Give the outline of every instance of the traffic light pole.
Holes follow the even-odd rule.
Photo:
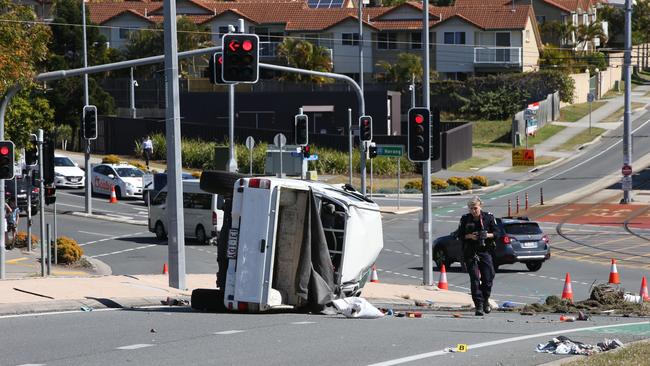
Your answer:
[[[623,73],[625,82],[624,105],[624,113],[623,156],[623,161],[624,165],[631,166],[632,162],[631,115],[631,88],[632,74],[631,70],[632,56],[632,0],[625,0],[625,44]],[[622,184],[623,192],[623,198],[620,203],[628,204],[632,202],[632,175],[623,178],[625,184],[625,179],[629,179],[629,185]]]
[[[431,159],[429,158],[423,165],[423,213],[422,220],[423,254],[423,284],[429,286],[433,285],[433,279],[431,249],[431,230],[432,226],[431,221]],[[428,0],[423,0],[423,25],[422,29],[423,51],[423,101],[426,108],[430,111],[430,88],[429,69],[430,65],[429,52],[429,9]],[[431,120],[426,122],[429,129],[431,127]]]
[[[43,176],[44,172],[43,165],[43,151],[44,153],[43,144],[44,141],[43,136],[43,130],[39,128],[37,136],[37,143],[39,154],[38,153],[39,165],[39,201],[40,237],[41,268],[41,276],[45,278],[46,272],[46,255],[45,251],[47,244],[45,236],[46,231],[45,230],[44,193],[44,181]]]
[[[90,153],[91,144],[90,140],[86,139],[85,142],[84,161],[85,177],[85,212],[88,214],[92,214],[91,185]],[[83,52],[84,68],[88,68],[87,55],[86,21],[85,0],[82,0],[82,21],[83,43]],[[84,106],[89,105],[88,76],[87,72],[84,75]],[[41,231],[41,242],[43,243],[43,234]],[[41,175],[38,177],[42,180],[42,167],[41,170]],[[41,205],[43,201],[43,195],[41,194]],[[43,188],[41,183],[41,192]]]

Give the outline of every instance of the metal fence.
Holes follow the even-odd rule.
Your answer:
[[[541,128],[547,124],[559,118],[560,110],[560,100],[559,91],[554,92],[556,93],[548,94],[546,99],[539,101],[539,108],[536,113],[537,127]],[[524,109],[515,114],[512,123],[512,141],[513,147],[521,146],[525,136],[526,130],[526,121],[524,117]]]

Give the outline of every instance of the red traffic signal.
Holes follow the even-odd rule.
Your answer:
[[[411,161],[418,162],[424,162],[430,159],[431,151],[431,126],[430,111],[425,108],[411,108],[408,112],[408,156]]]
[[[0,179],[13,179],[14,175],[14,145],[12,141],[0,141]]]
[[[305,158],[309,158],[311,154],[311,150],[309,145],[306,145],[302,147],[302,151],[304,159]]]
[[[222,77],[222,73],[223,57],[222,53],[215,53],[210,56],[208,68],[206,70],[207,75],[209,79],[211,84],[226,84]]]
[[[371,141],[372,139],[372,118],[369,116],[361,116],[359,119],[360,141]]]
[[[259,37],[254,34],[229,33],[224,35],[222,39],[223,58],[222,79],[228,83],[234,82],[257,83],[259,76]]]
[[[424,122],[424,117],[420,114],[416,114],[414,118],[415,123],[420,124]]]

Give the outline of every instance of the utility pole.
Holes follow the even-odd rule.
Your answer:
[[[46,272],[46,260],[49,256],[49,253],[46,253],[46,248],[48,244],[45,236],[46,232],[45,226],[44,197],[44,183],[43,155],[44,151],[43,147],[44,141],[43,130],[39,129],[37,133],[37,143],[39,167],[39,204],[40,238],[41,269],[41,276],[45,278]]]
[[[631,135],[631,85],[632,41],[632,0],[625,0],[625,39],[624,70],[625,82],[624,107],[624,124],[623,147],[623,161],[624,165],[631,166],[632,162]],[[632,202],[632,175],[623,178],[623,182],[622,186],[624,195],[621,203],[628,204]],[[629,185],[625,184],[625,179],[629,179]]]
[[[92,214],[91,183],[90,151],[91,145],[89,139],[85,139],[85,149],[84,153],[85,171],[85,212],[88,214]],[[82,16],[83,48],[83,56],[84,68],[88,68],[87,55],[86,23],[85,0],[82,0]],[[88,76],[88,74],[84,74],[84,106],[89,105]],[[43,245],[43,233],[41,233],[41,241]],[[38,177],[42,179],[42,175]]]
[[[137,86],[137,81],[134,80],[134,71],[132,66],[130,69],[130,106],[131,118],[136,118],[136,114],[135,99],[135,86]]]
[[[431,248],[431,231],[432,227],[431,218],[431,160],[429,155],[429,159],[423,164],[422,175],[423,173],[423,211],[422,220],[423,254],[423,284],[429,286],[433,285],[433,278]],[[423,104],[426,109],[430,111],[430,87],[429,70],[430,66],[429,51],[429,14],[428,9],[429,7],[428,0],[422,0],[423,10],[423,25],[422,29],[423,51]],[[426,122],[428,127],[431,128],[431,120]],[[433,148],[440,148],[436,146]]]
[[[364,94],[363,61],[363,10],[362,12],[363,4],[363,0],[358,0],[358,16],[359,38],[358,42],[359,50],[359,86],[360,86],[362,95]],[[367,151],[367,146],[360,137],[360,147],[359,145],[361,156],[360,155],[361,174],[361,194],[366,197],[366,177]],[[365,115],[365,110],[360,112],[360,116]]]

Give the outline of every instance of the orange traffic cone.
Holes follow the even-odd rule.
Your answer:
[[[611,267],[609,277],[609,284],[620,284],[619,274],[618,273],[615,259],[611,259]]]
[[[562,299],[566,299],[572,302],[573,302],[573,294],[570,275],[567,271],[565,279],[565,282],[562,294]]]
[[[648,291],[647,285],[646,278],[647,277],[643,276],[641,285],[640,292],[639,294],[643,301],[650,301],[650,297]]]
[[[446,273],[446,269],[444,264],[443,263],[440,272],[440,276],[438,284],[438,288],[442,290],[448,290],[448,285]]]
[[[168,274],[168,267],[167,263],[164,263],[162,271],[162,274]]]
[[[378,278],[377,270],[376,269],[376,265],[373,264],[372,268],[371,279],[370,277],[370,282],[374,283],[378,283],[380,282]]]
[[[117,203],[117,199],[115,191],[115,187],[113,185],[111,188],[111,193],[109,201],[109,203]]]

